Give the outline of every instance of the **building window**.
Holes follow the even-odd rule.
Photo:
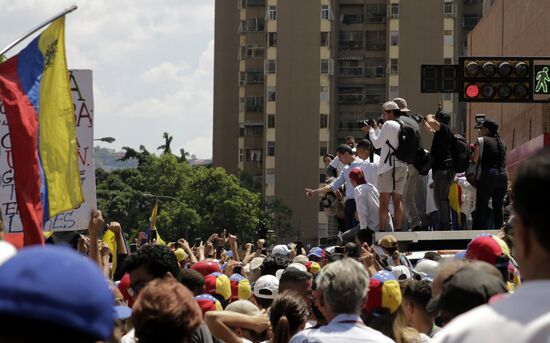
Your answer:
[[[320,128],[327,128],[328,126],[328,114],[320,114]]]
[[[342,5],[340,8],[340,22],[345,25],[359,24],[363,24],[363,5]]]
[[[328,151],[328,142],[324,141],[323,141],[321,142],[320,143],[320,156],[324,156]]]
[[[334,74],[334,60],[332,59],[322,59],[320,62],[320,70],[321,74],[325,74],[332,75]]]
[[[390,9],[390,18],[394,19],[398,19],[399,17],[399,4],[395,3],[392,3]]]
[[[276,60],[265,60],[265,63],[264,70],[266,74],[271,74],[276,73]]]
[[[275,87],[269,86],[271,87],[267,87],[267,101],[271,101],[272,102],[276,101],[276,91]]]
[[[389,89],[389,97],[390,99],[394,99],[394,98],[398,97],[399,89],[399,87],[397,86],[390,86]]]
[[[239,85],[241,86],[245,86],[246,84],[246,73],[244,72],[239,72]]]
[[[399,69],[398,68],[398,59],[390,59],[390,74],[398,74]]]
[[[245,129],[245,137],[259,137],[263,135],[263,127],[261,126],[246,126]]]
[[[277,33],[275,32],[269,32],[268,35],[268,46],[271,47],[276,47],[277,43]]]
[[[391,31],[390,34],[390,38],[391,46],[398,46],[399,42],[399,31]]]
[[[340,50],[355,50],[363,48],[363,31],[340,31],[339,42],[340,46]]]
[[[338,75],[341,77],[361,77],[363,74],[363,60],[358,58],[359,59],[338,59]]]
[[[243,160],[243,149],[239,149],[239,161],[242,162]]]
[[[365,22],[368,23],[376,23],[378,24],[385,23],[387,14],[386,5],[385,3],[378,3],[374,4],[367,4],[366,7],[366,15]]]
[[[264,73],[261,71],[247,71],[246,74],[246,83],[249,84],[260,84],[264,83]]]
[[[247,0],[238,0],[238,7],[239,9],[246,8],[247,6]]]
[[[277,6],[275,5],[270,5],[268,8],[266,19],[269,20],[277,20]]]
[[[263,112],[264,104],[264,97],[262,96],[247,96],[246,99],[246,111],[249,112]]]
[[[367,31],[366,34],[366,49],[371,50],[385,50],[386,46],[386,32],[384,31]]]
[[[451,2],[445,2],[444,5],[444,16],[447,17],[455,17],[456,15],[456,5],[455,5]]]
[[[248,47],[247,45],[247,58],[264,58],[265,54],[265,48],[262,46],[253,45],[249,45]]]
[[[275,142],[271,141],[268,141],[267,144],[267,156],[275,156]]]
[[[351,86],[344,86],[338,88],[338,104],[345,105],[358,105],[363,103],[363,87]]]
[[[245,133],[245,129],[244,127],[240,127],[239,130],[239,137],[244,137]]]
[[[321,32],[321,36],[320,45],[326,47],[330,47],[330,32]]]
[[[269,114],[267,117],[267,127],[270,128],[275,128],[275,115],[273,114]]]
[[[250,32],[263,32],[265,27],[265,20],[262,18],[252,18],[247,20],[247,31]]]
[[[452,58],[444,58],[444,64],[449,65],[450,65],[454,62],[452,62]]]
[[[247,22],[245,21],[240,21],[239,30],[240,33],[244,33],[247,32],[247,27],[248,29]]]
[[[463,17],[463,21],[462,25],[464,30],[472,30],[477,24],[480,18],[479,16],[473,15],[464,15]]]
[[[367,58],[366,63],[366,77],[369,78],[378,78],[385,77],[386,75],[386,69],[387,67],[385,59],[375,58]]]
[[[328,103],[329,101],[329,87],[327,86],[321,86],[320,89],[320,101]]]
[[[329,5],[321,5],[321,19],[327,20],[331,20],[331,22],[334,18],[334,16],[332,11]]]
[[[243,8],[257,6],[265,6],[265,0],[239,0],[239,8]]]

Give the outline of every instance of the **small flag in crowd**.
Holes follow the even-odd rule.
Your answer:
[[[17,203],[23,227],[25,245],[45,243],[42,232],[44,223],[59,213],[76,208],[84,202],[77,157],[76,127],[64,46],[64,16],[54,22],[17,55],[0,64],[0,98],[4,103],[11,141]]]

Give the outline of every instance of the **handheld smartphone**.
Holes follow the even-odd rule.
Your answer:
[[[137,248],[137,244],[133,243],[134,244],[130,244],[130,253],[136,253],[138,249]]]
[[[157,237],[157,231],[158,230],[155,229],[151,230],[149,239],[152,243],[152,241],[157,239],[158,235]]]

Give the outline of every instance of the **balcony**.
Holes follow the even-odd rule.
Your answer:
[[[360,67],[340,67],[338,72],[338,76],[341,77],[362,77],[363,75],[363,69]]]
[[[372,94],[367,94],[365,97],[365,104],[380,104],[384,103],[385,99],[384,95]]]

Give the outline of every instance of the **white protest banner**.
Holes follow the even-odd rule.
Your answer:
[[[95,184],[95,168],[93,156],[93,116],[94,110],[93,103],[92,70],[70,70],[70,84],[75,110],[75,116],[77,129],[78,157],[82,185],[85,201],[79,208],[62,213],[50,219],[44,226],[44,231],[63,231],[86,230],[90,219],[92,209],[97,207]],[[2,214],[7,232],[12,233],[23,232],[16,201],[14,175],[8,126],[4,105],[0,102],[0,210]]]

